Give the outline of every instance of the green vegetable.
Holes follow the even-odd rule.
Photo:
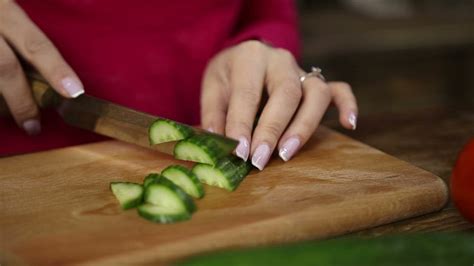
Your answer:
[[[217,162],[215,166],[210,165],[201,163],[196,164],[193,168],[192,171],[199,179],[202,182],[212,186],[216,186],[227,190],[232,191],[236,189],[240,183],[251,170],[251,162],[246,162],[239,158],[233,155],[231,155],[226,157],[222,158]]]
[[[181,124],[175,122],[167,119],[160,118],[155,121],[150,125],[149,130],[149,134],[150,144],[152,145],[167,142],[180,140],[185,139],[191,136],[194,131],[191,127]]]
[[[191,161],[213,165],[215,165],[219,159],[228,155],[232,152],[234,146],[231,143],[227,144],[223,141],[221,139],[206,135],[195,135],[189,138],[180,141],[175,145],[174,152],[174,156],[178,159]]]
[[[146,203],[137,207],[137,210],[140,216],[144,218],[153,222],[160,223],[172,223],[191,219],[191,213],[186,211],[178,210],[168,207],[154,205],[152,204]]]
[[[161,175],[167,178],[181,188],[188,194],[196,198],[202,198],[204,195],[204,188],[199,180],[192,171],[183,166],[177,165],[173,165],[168,167],[161,172]]]
[[[141,205],[137,208],[139,215],[153,222],[166,223],[170,223],[189,219],[191,215],[196,209],[194,202],[183,190],[165,177],[161,177],[150,184],[145,188],[144,199],[145,203]]]
[[[143,187],[139,184],[127,182],[113,182],[110,184],[110,188],[114,195],[117,199],[123,209],[128,209],[133,208],[137,206],[142,202],[143,194]]]
[[[156,173],[152,173],[148,175],[147,175],[144,180],[143,183],[143,187],[145,188],[150,184],[157,180],[161,177],[161,175]]]

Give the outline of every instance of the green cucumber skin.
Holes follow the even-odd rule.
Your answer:
[[[144,201],[147,202],[147,200],[150,195],[150,191],[151,186],[157,185],[161,185],[165,186],[177,194],[178,198],[181,199],[186,209],[189,213],[194,213],[192,212],[196,211],[196,206],[192,198],[178,186],[176,185],[171,181],[165,177],[162,177],[157,180],[148,186],[145,190],[144,197]]]
[[[197,195],[190,195],[198,198],[202,198],[205,194],[204,188],[202,184],[195,174],[189,169],[183,166],[179,165],[171,165],[164,169],[161,173],[161,175],[173,182],[168,176],[167,178],[167,172],[170,171],[175,171],[173,170],[179,171],[185,174],[191,181],[195,187],[197,191]]]
[[[176,141],[188,138],[193,135],[194,131],[194,129],[190,127],[183,124],[178,123],[168,119],[160,118],[156,120],[149,126],[149,140],[151,145],[153,145],[166,142]],[[153,131],[163,125],[173,127],[181,136],[177,138],[162,140],[161,139],[152,137],[154,136]]]
[[[180,214],[166,215],[158,215],[150,213],[145,209],[147,204],[143,204],[139,206],[138,205],[137,210],[138,214],[142,217],[150,221],[157,223],[173,223],[188,220],[191,218],[191,213],[187,212],[179,213]]]
[[[177,143],[174,149],[174,158],[184,160],[195,161],[201,163],[205,163],[213,165],[217,163],[218,159],[226,155],[225,151],[221,148],[213,138],[205,136],[200,135],[196,135],[186,139],[182,140]],[[195,158],[191,158],[187,153],[188,149],[184,150],[181,148],[187,144],[193,145],[197,149],[201,150],[209,157],[209,161],[200,161]]]
[[[205,169],[218,169],[224,178],[226,178],[228,185],[220,188],[223,188],[229,191],[234,191],[250,171],[252,167],[250,162],[247,162],[233,155],[231,155],[220,159],[215,166],[199,163],[194,166],[192,170],[199,178],[199,174],[196,174],[198,168]],[[200,180],[205,180],[201,178]]]
[[[223,153],[228,155],[232,153],[238,144],[238,141],[233,139],[229,139],[221,135],[215,134],[211,134],[213,135],[208,135],[208,137],[211,137],[219,147]]]
[[[161,176],[161,175],[157,173],[150,173],[150,174],[146,176],[143,182],[143,187],[145,188],[152,183],[162,177]]]
[[[126,210],[137,207],[138,206],[143,202],[144,190],[142,190],[141,196],[135,199],[122,204],[122,202],[120,205],[123,210]],[[125,184],[141,186],[142,188],[144,187],[139,184],[131,182],[111,182],[109,186],[109,187],[113,194],[112,186],[115,184]],[[115,194],[114,195],[115,197]]]

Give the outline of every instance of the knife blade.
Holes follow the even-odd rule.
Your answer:
[[[54,89],[37,74],[33,73],[27,73],[35,100],[41,108],[46,108],[50,107],[55,108],[64,121],[73,126],[97,133],[112,138],[169,154],[173,154],[174,146],[177,142],[170,142],[154,145],[150,145],[148,133],[149,126],[160,117],[137,111],[131,109],[117,104],[85,94],[73,99],[68,99],[63,97],[54,91]],[[185,125],[192,128],[195,134],[211,136],[218,141],[222,141],[235,149],[238,143],[236,140],[217,134],[212,133],[196,127]],[[4,100],[0,96],[0,111],[4,113],[6,109]]]

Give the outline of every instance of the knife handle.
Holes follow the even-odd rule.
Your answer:
[[[44,108],[52,106],[56,103],[59,96],[49,84],[38,74],[34,72],[31,72],[26,74],[31,88],[33,97],[35,101],[40,108]],[[0,116],[4,116],[10,114],[9,109],[4,99],[0,93]]]

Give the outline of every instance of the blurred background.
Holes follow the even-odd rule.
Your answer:
[[[337,113],[334,107],[325,117],[324,124],[365,143],[441,177],[449,187],[453,167],[460,151],[469,140],[474,138],[474,0],[298,0],[300,15],[300,29],[303,40],[302,64],[308,71],[311,65],[319,66],[328,80],[342,80],[351,84],[359,104],[357,131],[345,130],[339,125]],[[369,230],[360,234],[377,235],[389,232],[426,231],[474,231],[474,225],[464,220],[451,203],[440,212]]]
[[[300,20],[300,27],[303,40],[303,65],[307,70],[312,65],[320,66],[329,80],[344,80],[351,84],[359,101],[361,115],[379,113],[413,111],[426,108],[474,106],[474,0],[317,0],[299,0]]]

